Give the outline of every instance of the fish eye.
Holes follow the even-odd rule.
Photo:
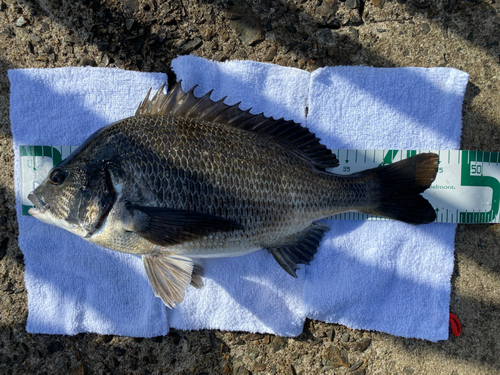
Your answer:
[[[52,184],[57,185],[61,184],[65,180],[66,174],[65,172],[59,169],[55,169],[57,170],[52,171],[49,177],[50,180]]]

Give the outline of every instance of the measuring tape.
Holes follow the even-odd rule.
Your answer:
[[[499,223],[500,185],[500,153],[496,152],[453,150],[355,150],[340,149],[334,150],[340,162],[339,167],[328,170],[337,174],[349,174],[398,161],[420,153],[432,152],[439,154],[439,167],[435,182],[422,194],[435,209],[437,216],[436,222],[453,223]],[[27,197],[47,176],[51,168],[57,165],[68,156],[78,146],[40,146],[28,145],[19,147],[21,174],[22,214],[29,216],[28,211],[33,206]],[[332,217],[332,219],[347,220],[390,220],[370,215],[354,212],[346,212]]]

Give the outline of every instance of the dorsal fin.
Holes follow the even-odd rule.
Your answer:
[[[249,131],[273,136],[293,146],[319,169],[337,167],[339,162],[336,156],[325,146],[321,144],[319,139],[307,128],[291,120],[287,121],[282,118],[277,120],[271,117],[265,117],[263,113],[256,115],[249,113],[250,109],[244,111],[239,108],[239,103],[231,106],[223,103],[225,97],[216,102],[210,99],[211,91],[200,98],[196,97],[193,92],[197,85],[186,92],[182,91],[181,82],[179,80],[167,95],[163,91],[165,84],[157,91],[153,98],[149,101],[150,90],[134,115],[139,116],[173,115],[200,119],[206,121],[224,124]]]

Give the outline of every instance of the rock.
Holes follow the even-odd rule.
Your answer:
[[[32,34],[31,33],[30,38],[34,43],[38,43],[42,40],[41,39],[38,35],[34,34]]]
[[[381,10],[384,6],[385,2],[385,0],[372,0],[372,2],[374,6],[380,8]]]
[[[115,355],[117,356],[121,356],[125,355],[126,351],[123,349],[119,347],[114,347],[113,350]]]
[[[264,371],[266,368],[266,364],[262,363],[255,363],[251,371],[257,372]]]
[[[349,9],[355,9],[359,7],[359,0],[346,0],[344,4]]]
[[[268,50],[268,51],[264,58],[264,61],[272,61],[275,56],[276,56],[277,50],[276,46],[271,46]],[[269,343],[269,336],[265,336],[267,337],[267,343]]]
[[[288,343],[288,338],[282,337],[280,336],[276,336],[273,341],[272,344],[273,353],[283,349],[287,347]]]
[[[249,348],[246,353],[245,357],[251,360],[254,360],[258,355],[259,354],[259,350],[256,348]]]
[[[206,28],[201,32],[201,36],[203,40],[208,41],[212,40],[215,34],[213,29],[211,28]]]
[[[197,49],[203,44],[202,40],[200,38],[196,38],[192,40],[191,40],[184,44],[181,48],[181,54],[188,54]]]
[[[327,28],[321,28],[317,33],[317,38],[319,42],[326,46],[330,46],[335,44],[336,40],[336,35],[334,31]]]
[[[132,27],[135,22],[135,20],[133,19],[127,19],[125,22],[125,26],[127,30],[131,30]]]
[[[96,64],[95,60],[88,58],[82,58],[79,63],[80,66],[91,66],[95,67],[97,66],[97,62]],[[117,63],[118,65],[118,62]]]
[[[431,29],[428,23],[423,23],[422,26],[421,31],[422,29],[422,34],[424,35],[428,34],[431,30]]]
[[[24,26],[27,22],[23,16],[20,16],[17,20],[15,24],[16,24],[16,26],[20,27]]]
[[[261,26],[259,18],[255,16],[251,8],[245,0],[233,0],[230,7],[226,11],[226,16],[229,20],[231,27],[243,43],[250,46],[254,46],[256,45],[265,39],[265,34]]]
[[[53,353],[61,351],[65,348],[64,347],[61,343],[57,341],[54,341],[48,344],[47,348],[49,352],[49,353]]]
[[[330,345],[323,350],[322,357],[322,362],[324,366],[341,367],[339,366],[349,367],[347,351],[343,350],[342,351],[334,345]]]
[[[371,342],[371,338],[365,337],[355,343],[354,344],[355,349],[362,352],[364,351],[370,346]]]
[[[85,367],[81,363],[75,366],[70,369],[70,374],[73,375],[85,375]]]
[[[320,6],[316,7],[315,12],[315,14],[321,18],[322,20],[322,24],[327,25],[331,24],[335,19],[335,15],[338,10],[338,7],[337,2],[330,0],[323,0]]]
[[[100,65],[104,66],[102,67],[107,67],[109,65],[110,59],[108,55],[106,54],[104,54]]]
[[[328,340],[332,342],[334,341],[335,335],[335,331],[332,327],[332,329],[328,331],[327,336]]]
[[[0,245],[0,260],[1,260],[6,256],[7,252],[8,245],[9,241],[9,239],[10,238],[6,237],[5,238],[1,240]]]
[[[351,372],[353,372],[360,368],[363,363],[364,363],[363,360],[359,360],[357,361],[350,366],[348,371]]]

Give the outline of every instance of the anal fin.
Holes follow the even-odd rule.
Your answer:
[[[167,307],[171,308],[182,302],[184,298],[186,289],[190,284],[196,288],[200,288],[204,285],[202,279],[203,273],[203,267],[201,263],[195,262],[190,258],[181,256],[144,255],[142,258],[144,266],[155,296],[159,297]]]
[[[295,271],[299,268],[297,264],[304,264],[308,265],[313,259],[319,245],[325,233],[329,231],[329,227],[320,223],[313,223],[310,227],[303,231],[292,236],[285,245],[277,247],[267,248],[268,252],[272,254],[274,258],[283,269],[292,276],[296,278],[297,276]]]

